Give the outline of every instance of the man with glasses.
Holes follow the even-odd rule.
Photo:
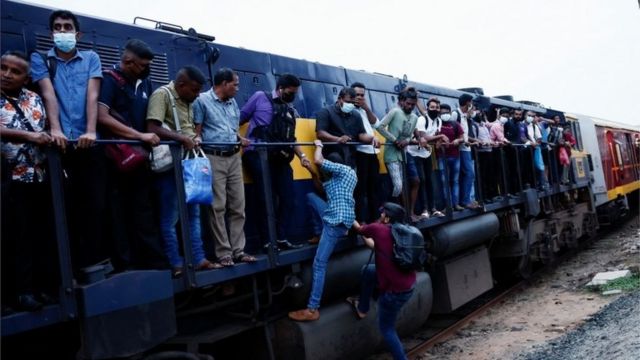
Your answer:
[[[116,269],[126,269],[131,267],[144,268],[166,268],[167,264],[159,235],[154,225],[155,219],[152,203],[151,187],[152,177],[150,169],[146,166],[141,166],[126,173],[119,172],[114,166],[107,165],[109,180],[108,188],[111,210],[111,226],[115,252],[112,257]],[[149,98],[152,92],[152,85],[148,77],[154,55],[150,47],[141,40],[131,39],[126,43],[119,63],[103,73],[103,79],[98,104],[98,122],[104,131],[116,138],[139,140],[153,147],[159,144],[160,138],[154,133],[146,132],[146,112]]]
[[[343,88],[339,93],[336,103],[320,110],[316,117],[316,135],[318,139],[324,142],[336,142],[342,144],[340,145],[327,145],[323,152],[325,157],[332,153],[336,153],[343,159],[344,163],[355,169],[356,161],[353,146],[346,145],[341,145],[353,141],[359,141],[363,143],[378,146],[377,140],[374,136],[367,133],[363,124],[362,118],[356,108],[356,91],[352,88]]]
[[[72,242],[78,247],[79,252],[71,252],[75,255],[74,264],[81,267],[93,264],[101,260],[100,250],[105,206],[105,172],[103,148],[92,146],[96,138],[96,128],[98,113],[97,102],[102,75],[100,59],[94,51],[81,51],[76,48],[76,43],[81,37],[79,21],[73,13],[65,10],[56,10],[49,16],[49,23],[52,39],[55,46],[45,54],[33,53],[31,57],[31,76],[33,81],[39,85],[48,117],[51,136],[55,144],[63,150],[64,154],[62,158],[64,168],[68,177],[70,220],[70,233]],[[76,146],[72,148],[67,147],[67,140],[77,140]]]

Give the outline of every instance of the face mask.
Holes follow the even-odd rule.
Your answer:
[[[505,117],[500,117],[500,120],[499,118],[500,123],[504,124],[509,120]]]
[[[527,116],[526,119],[527,123],[532,123],[533,121],[533,117],[531,116]]]
[[[441,114],[440,117],[443,121],[449,121],[451,118],[451,114],[447,113],[445,114]]]
[[[438,117],[439,113],[439,111],[437,110],[428,110],[427,113],[430,119],[436,119]]]
[[[54,42],[55,46],[61,51],[66,53],[70,52],[75,48],[76,44],[76,33],[53,33]]]
[[[285,90],[281,90],[281,93],[280,91],[282,101],[286,103],[290,103],[294,101],[295,97],[295,93],[287,93],[283,91]]]
[[[342,112],[347,114],[354,110],[355,109],[355,105],[351,103],[344,102],[342,105],[341,110]]]

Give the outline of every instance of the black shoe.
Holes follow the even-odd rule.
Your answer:
[[[24,294],[18,296],[16,307],[18,310],[25,311],[36,311],[42,308],[43,306],[42,302],[37,301],[33,294]]]
[[[287,240],[277,240],[276,242],[279,249],[283,250],[298,249],[303,247],[303,245],[301,244],[293,244]]]

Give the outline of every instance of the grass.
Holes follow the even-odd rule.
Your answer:
[[[635,274],[629,277],[621,278],[611,281],[604,285],[599,286],[597,291],[603,291],[601,292],[618,289],[626,292],[635,290],[640,289],[640,274]]]

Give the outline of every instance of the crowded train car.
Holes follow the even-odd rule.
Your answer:
[[[384,202],[393,201],[404,207],[406,221],[421,231],[428,255],[416,277],[413,294],[398,317],[397,331],[404,336],[426,324],[431,314],[451,313],[511,277],[529,277],[533,268],[550,263],[560,254],[577,248],[595,235],[600,224],[612,224],[625,216],[636,203],[640,186],[640,128],[548,108],[534,102],[518,102],[509,96],[486,96],[481,88],[451,89],[416,81],[223,45],[212,36],[159,21],[136,17],[133,24],[114,22],[91,15],[77,15],[83,35],[74,46],[98,55],[103,77],[114,76],[114,87],[122,87],[113,71],[126,58],[133,38],[146,43],[153,53],[140,52],[147,61],[151,100],[170,82],[184,76],[201,84],[201,99],[214,84],[220,69],[231,69],[239,82],[233,98],[244,117],[258,96],[291,94],[290,108],[295,108],[295,137],[292,141],[253,143],[242,151],[243,233],[247,243],[231,255],[221,256],[216,229],[208,226],[216,201],[196,208],[185,202],[181,142],[149,133],[146,139],[155,146],[168,144],[172,157],[170,177],[152,172],[140,189],[150,194],[147,210],[155,216],[141,226],[164,230],[160,213],[168,198],[151,183],[161,177],[177,199],[173,226],[175,254],[184,258],[178,267],[169,259],[155,259],[143,243],[122,251],[129,224],[144,216],[113,204],[142,192],[120,193],[117,186],[133,181],[133,176],[119,173],[112,163],[94,174],[80,174],[89,192],[75,199],[77,172],[69,170],[69,154],[84,146],[81,133],[69,132],[66,152],[56,145],[41,147],[46,157],[42,170],[42,196],[34,199],[41,222],[28,225],[40,231],[37,256],[30,258],[38,290],[25,298],[21,289],[19,232],[8,230],[19,222],[10,214],[17,204],[16,167],[5,160],[5,143],[14,144],[3,135],[2,310],[2,356],[28,358],[55,354],[59,358],[105,359],[114,358],[190,358],[199,353],[221,358],[296,359],[361,357],[384,345],[374,321],[356,321],[345,298],[358,292],[362,267],[372,260],[364,239],[352,230],[339,236],[327,265],[319,319],[308,322],[290,321],[286,313],[305,306],[312,286],[319,231],[307,196],[316,190],[314,173],[318,168],[305,161],[316,157],[317,124],[336,103],[343,107],[357,83],[367,90],[357,104],[368,104],[367,118],[383,121],[371,142],[324,140],[336,149],[380,143],[380,152],[371,148],[376,170],[364,206],[355,194],[356,220],[374,224]],[[55,9],[2,0],[2,54],[18,50],[30,56],[32,69],[49,73],[54,87],[66,64],[52,65],[46,54],[55,46],[49,16]],[[402,105],[410,92],[419,104],[408,112],[433,121],[424,127],[439,139],[412,139],[404,145],[386,135],[388,115]],[[280,183],[281,172],[274,172],[269,150],[295,147],[296,151],[281,168],[291,174],[292,182],[280,188],[278,199],[272,197],[272,183]],[[97,140],[86,150],[107,164],[107,148],[117,144],[138,145],[142,143],[113,136],[99,123]],[[231,146],[222,150],[211,150],[205,154],[228,158],[239,154],[242,143],[204,140],[199,146]],[[415,147],[429,173],[414,173],[403,166],[409,157],[403,150],[406,145]],[[96,207],[78,207],[74,204],[95,200],[104,208],[98,223],[91,223]],[[452,142],[460,140],[460,152],[441,131],[442,119],[450,119]],[[402,165],[398,172],[387,164],[392,151]],[[251,136],[252,122],[239,128],[241,136]],[[202,235],[197,252],[192,237]],[[256,154],[249,164],[247,151]],[[285,82],[293,75],[295,87]],[[189,226],[200,220],[201,228]],[[88,237],[77,235],[86,229]]]

